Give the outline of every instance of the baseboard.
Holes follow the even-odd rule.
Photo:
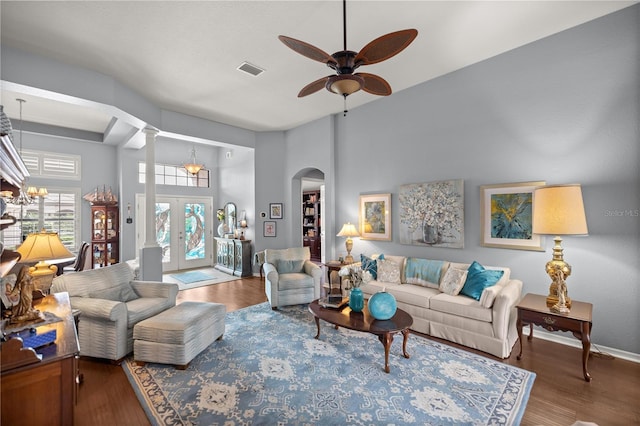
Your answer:
[[[592,341],[591,348],[591,352],[595,354],[611,355],[613,357],[622,359],[637,363],[640,363],[640,354],[625,351],[614,348],[604,346],[595,344]],[[580,341],[574,338],[565,336],[555,333],[550,333],[543,330],[534,329],[533,333],[534,337],[581,349],[582,345]],[[523,327],[523,335],[529,335],[529,327]]]

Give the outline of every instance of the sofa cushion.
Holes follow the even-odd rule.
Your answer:
[[[428,309],[431,298],[441,293],[439,290],[421,286],[400,284],[390,284],[386,282],[376,281],[371,281],[361,287],[364,293],[372,295],[383,290],[393,295],[396,299],[397,303],[415,306],[422,308]]]
[[[278,291],[304,288],[314,288],[314,281],[313,277],[304,273],[287,273],[279,275],[278,284]]]
[[[400,273],[400,265],[392,260],[382,259],[377,259],[378,280],[380,281],[395,284],[401,284]]]
[[[129,283],[133,275],[128,265],[122,263],[102,268],[77,272],[72,274],[64,274],[54,279],[52,289],[53,292],[58,292],[67,291],[70,297],[86,297],[102,299],[125,302],[139,298]]]
[[[405,278],[403,282],[420,285],[432,288],[438,288],[440,282],[442,271],[446,262],[439,260],[434,260],[414,258],[407,258],[405,266]]]
[[[488,287],[494,286],[500,279],[504,275],[504,271],[490,270],[486,269],[482,265],[475,261],[469,266],[469,267],[466,281],[460,293],[479,301],[481,297],[483,290]]]
[[[442,292],[453,296],[458,295],[465,283],[468,271],[454,268],[448,268],[440,284],[439,289]]]
[[[430,299],[430,303],[429,306],[431,310],[485,322],[492,322],[492,310],[481,306],[479,302],[471,298],[456,296],[452,296],[444,293],[440,293]]]
[[[371,275],[374,280],[378,279],[377,278],[377,262],[376,258],[372,258],[365,255],[361,253],[361,269],[364,271],[368,271]],[[384,259],[384,254],[377,255],[377,259]]]
[[[304,259],[299,260],[295,260],[279,259],[277,261],[276,268],[279,274],[294,273],[298,273],[303,272],[303,268],[305,261]]]

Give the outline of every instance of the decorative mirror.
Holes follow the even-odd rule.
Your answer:
[[[228,230],[227,232],[233,234],[236,228],[237,218],[237,214],[236,205],[230,202],[224,205],[225,220]]]

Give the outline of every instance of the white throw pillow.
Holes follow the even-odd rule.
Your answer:
[[[451,267],[447,269],[447,270],[440,284],[439,289],[441,292],[454,296],[459,294],[465,283],[468,271]]]
[[[400,276],[400,265],[392,260],[383,260],[377,259],[377,274],[378,276],[377,281],[381,282],[399,284],[401,283]]]

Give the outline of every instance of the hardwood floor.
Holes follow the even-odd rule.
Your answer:
[[[519,347],[517,342],[510,358],[501,361],[536,373],[536,377],[521,425],[567,426],[577,421],[594,422],[601,426],[640,424],[640,365],[633,362],[592,354],[589,361],[589,371],[594,379],[589,383],[582,378],[581,350],[536,338],[531,341],[525,340],[522,361],[515,360]],[[96,359],[80,358],[80,368],[85,381],[80,385],[75,415],[76,425],[149,425],[147,418],[121,367]],[[178,294],[178,304],[185,300],[206,301],[224,303],[229,312],[266,301],[263,281],[259,278],[248,278],[240,280],[182,291]],[[456,345],[457,347],[487,356],[486,354]],[[430,338],[422,335],[413,338]]]

